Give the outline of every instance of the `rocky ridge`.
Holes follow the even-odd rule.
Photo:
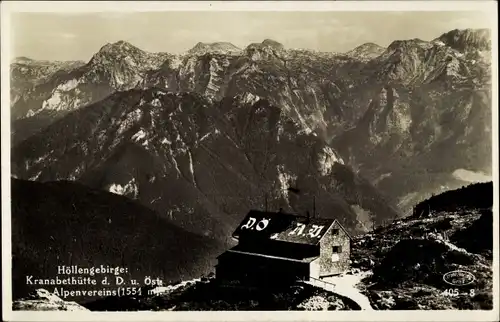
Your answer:
[[[212,104],[223,104],[238,96],[241,106],[249,106],[244,102],[263,100],[280,109],[280,117],[292,118],[297,133],[310,133],[320,138],[354,171],[365,177],[405,212],[410,211],[412,205],[434,193],[459,186],[465,183],[452,175],[458,169],[491,173],[491,160],[483,155],[491,155],[491,76],[488,46],[488,33],[482,30],[466,30],[447,33],[431,41],[416,39],[394,41],[386,49],[369,43],[345,54],[337,54],[288,49],[276,41],[268,40],[250,45],[239,52],[228,54],[217,50],[217,46],[233,47],[223,43],[199,45],[203,53],[178,55],[146,53],[125,42],[106,45],[84,66],[64,75],[56,75],[47,82],[31,88],[13,105],[13,131],[16,144],[65,115],[70,111],[100,100],[115,92],[135,88],[139,89],[158,88],[175,93],[191,92],[201,95]]]
[[[114,94],[102,101],[69,114],[63,119],[49,126],[39,134],[24,141],[12,150],[13,172],[18,178],[41,181],[74,180],[98,189],[102,189],[137,200],[187,229],[205,235],[225,239],[249,210],[264,208],[264,193],[268,194],[270,208],[304,213],[311,208],[312,195],[316,195],[316,208],[324,217],[334,216],[353,232],[365,230],[364,224],[378,223],[385,219],[397,217],[398,212],[370,183],[351,171],[340,156],[319,137],[304,130],[269,101],[249,94],[240,95],[215,103],[195,93],[170,93],[163,89],[151,88],[146,90],[136,89]],[[303,196],[288,193],[288,187],[300,186]]]

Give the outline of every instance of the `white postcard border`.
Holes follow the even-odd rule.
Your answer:
[[[2,68],[1,123],[1,141],[2,147],[1,160],[2,182],[2,255],[3,319],[7,321],[167,321],[317,321],[479,321],[492,321],[499,320],[498,251],[499,218],[498,155],[498,52],[497,5],[495,1],[315,1],[191,1],[168,1],[163,2],[137,1],[122,2],[104,1],[10,1],[1,3],[1,63]],[[141,11],[285,11],[487,11],[492,17],[492,88],[492,124],[494,201],[493,282],[494,309],[490,311],[461,311],[457,310],[439,311],[354,311],[306,312],[295,311],[291,312],[220,312],[104,312],[24,312],[12,311],[11,276],[11,259],[10,155],[10,77],[9,73],[10,51],[10,14],[17,12],[76,13],[93,13],[102,12],[131,13]]]

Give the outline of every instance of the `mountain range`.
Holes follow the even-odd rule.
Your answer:
[[[199,43],[183,54],[148,53],[124,41],[104,45],[88,62],[38,62],[19,57],[11,64],[12,170],[15,178],[36,181],[69,180],[134,199],[166,220],[188,231],[224,242],[249,209],[268,207],[303,213],[314,208],[320,216],[337,218],[354,234],[386,221],[403,216],[418,202],[437,192],[462,186],[465,182],[453,174],[460,169],[491,175],[491,41],[489,30],[451,30],[429,42],[419,39],[395,40],[387,48],[369,42],[346,53],[329,53],[286,48],[279,42],[269,39],[240,48],[227,42]],[[291,193],[289,188],[299,188],[300,194]]]

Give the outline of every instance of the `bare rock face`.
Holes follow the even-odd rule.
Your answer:
[[[458,169],[491,174],[491,160],[482,156],[491,154],[491,41],[488,30],[451,30],[432,41],[417,39],[395,40],[386,48],[368,42],[346,53],[324,53],[286,48],[278,42],[269,39],[249,45],[241,50],[228,42],[200,43],[184,54],[148,53],[124,41],[104,45],[88,63],[61,63],[49,65],[19,57],[13,64],[13,145],[40,131],[70,112],[100,101],[111,94],[127,90],[156,88],[175,93],[191,92],[221,107],[230,99],[240,100],[234,104],[244,109],[254,105],[256,99],[266,101],[280,110],[280,119],[292,119],[298,131],[317,136],[328,144],[346,164],[373,184],[404,212],[417,202],[443,190],[457,188],[465,182],[451,175]],[[125,186],[132,178],[124,178],[119,182],[111,182]]]
[[[347,56],[357,59],[361,60],[368,61],[377,57],[381,55],[386,49],[387,48],[385,48],[373,43],[366,43],[362,45],[361,45],[346,53]]]
[[[394,41],[386,48],[370,43],[362,45],[345,54],[323,53],[286,48],[278,42],[267,39],[240,50],[228,43],[198,44],[185,54],[149,53],[123,41],[103,46],[87,64],[64,64],[71,66],[40,78],[34,63],[24,58],[18,59],[16,67],[29,68],[17,78],[27,78],[28,88],[18,88],[19,96],[12,104],[13,130],[12,170],[17,178],[38,181],[71,180],[136,200],[188,230],[216,238],[230,233],[247,209],[264,207],[264,193],[268,192],[270,206],[303,213],[311,207],[312,195],[316,196],[318,213],[342,218],[344,226],[357,231],[398,217],[419,201],[444,190],[462,186],[464,182],[452,174],[459,169],[491,174],[491,144],[491,70],[488,34],[482,31],[467,30],[451,32],[431,41],[416,39]],[[286,192],[290,186],[298,186],[309,195],[296,202]]]
[[[190,231],[217,238],[229,235],[248,209],[264,207],[263,189],[268,192],[270,206],[303,213],[310,207],[310,198],[295,199],[286,193],[289,187],[298,184],[302,190],[316,195],[316,208],[327,216],[340,216],[348,229],[356,230],[356,214],[351,205],[369,212],[367,221],[378,221],[398,214],[368,182],[358,177],[344,162],[341,157],[318,136],[306,131],[267,100],[249,94],[239,95],[214,103],[205,97],[191,93],[173,93],[163,89],[153,88],[148,90],[136,89],[117,93],[100,102],[81,109],[45,129],[45,134],[32,136],[13,149],[13,158],[16,166],[13,172],[18,178],[45,181],[65,179],[81,182],[89,186],[129,197],[157,211]],[[69,154],[64,151],[75,151]]]
[[[89,311],[89,310],[75,302],[70,301],[70,302],[62,300],[57,296],[44,289],[36,289],[30,296],[24,299],[18,300],[13,302],[13,310],[26,311]]]
[[[198,55],[203,55],[207,53],[235,54],[238,53],[242,50],[234,45],[228,42],[223,42],[205,43],[199,42],[192,48],[188,52],[189,54]]]
[[[455,29],[444,34],[437,39],[453,48],[466,51],[473,50],[491,50],[491,31],[488,29],[480,29],[476,30],[470,29],[458,30],[460,29]]]

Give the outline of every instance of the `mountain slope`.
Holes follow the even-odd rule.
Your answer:
[[[62,114],[100,100],[115,91],[132,88],[139,82],[142,76],[146,71],[157,68],[169,55],[161,53],[148,53],[124,41],[105,44],[91,59],[88,63],[65,73],[52,74],[46,81],[35,86],[21,96],[12,106],[12,117],[16,119],[33,116],[42,112],[58,112]]]
[[[128,268],[128,272],[123,278],[133,277],[142,282],[146,276],[159,277],[166,281],[196,277],[211,270],[216,256],[224,247],[214,241],[188,232],[177,227],[151,210],[136,203],[127,198],[103,191],[93,190],[79,184],[65,181],[42,183],[12,179],[12,226],[13,282],[14,298],[26,295],[38,287],[26,284],[26,276],[34,275],[34,278],[52,278],[56,276],[58,265],[77,265],[81,267],[118,266]],[[81,288],[77,284],[74,289]],[[27,195],[30,201],[26,202]]]
[[[170,311],[201,310],[335,310],[343,309],[358,310],[363,302],[363,309],[388,310],[400,309],[413,310],[430,310],[457,309],[492,310],[492,273],[493,219],[491,209],[493,202],[492,181],[465,187],[436,196],[416,206],[416,216],[395,221],[368,233],[354,238],[351,257],[352,265],[349,271],[344,274],[324,279],[330,286],[317,282],[318,287],[327,288],[322,290],[300,282],[290,285],[253,285],[249,287],[229,287],[211,276],[153,289],[153,295],[137,297],[110,297],[99,299],[86,305],[90,310],[122,311],[127,310],[166,310]],[[475,276],[471,283],[460,287],[459,281],[465,271]],[[427,207],[426,203],[432,203],[432,213],[420,214],[418,209]],[[451,276],[455,273],[455,285],[447,284],[444,274]]]
[[[312,208],[312,196],[316,196],[316,207],[321,216],[338,218],[353,232],[364,230],[363,226],[398,216],[397,211],[368,182],[352,172],[326,143],[314,134],[306,133],[279,109],[265,100],[249,95],[238,96],[214,103],[198,95],[190,93],[171,93],[154,88],[146,90],[135,89],[112,95],[105,100],[69,114],[40,133],[20,143],[12,151],[13,173],[20,178],[44,181],[65,179],[79,181],[87,185],[125,195],[154,209],[189,230],[223,239],[228,237],[251,208],[264,208],[264,193],[268,194],[270,206],[275,209],[282,208],[303,213]],[[289,195],[289,186],[296,186],[303,191],[303,196]]]
[[[15,145],[68,112],[100,100],[115,92],[134,88],[141,89],[157,88],[179,93],[190,92],[203,96],[211,104],[225,104],[238,96],[242,101],[264,99],[296,124],[295,132],[313,133],[335,150],[346,165],[365,178],[405,212],[410,212],[412,205],[432,194],[465,184],[452,174],[459,170],[476,171],[491,175],[491,40],[486,30],[453,30],[429,42],[420,39],[396,40],[385,49],[369,42],[345,54],[323,53],[304,50],[288,49],[278,42],[269,39],[249,45],[241,51],[228,53],[217,48],[233,47],[227,43],[199,44],[200,52],[180,55],[150,54],[124,42],[104,46],[87,65],[68,74],[60,75],[24,94],[23,98],[13,108],[16,120],[13,124],[14,140]],[[33,116],[26,117],[31,108]]]
[[[354,239],[352,258],[354,267],[363,270],[373,270],[373,275],[364,280],[365,292],[374,307],[380,310],[391,310],[398,309],[409,310],[420,309],[427,310],[431,309],[492,310],[493,296],[492,290],[493,282],[492,258],[493,254],[493,186],[492,182],[471,185],[438,195],[417,205],[413,216],[393,222],[370,233],[358,237]],[[475,278],[467,285],[447,283],[443,275],[457,270],[463,274],[467,272]],[[458,294],[454,291],[448,292],[457,288]]]
[[[366,103],[367,109],[351,128],[334,138],[332,144],[344,159],[385,193],[396,198],[404,210],[411,210],[411,203],[447,188],[457,188],[465,182],[454,179],[453,172],[459,169],[491,173],[491,78],[491,67],[486,60],[470,60],[465,54],[438,42],[427,42],[417,39],[393,42],[383,54],[368,63],[364,73],[368,80],[362,93],[371,92],[371,99]],[[420,196],[412,195],[419,190]]]
[[[461,30],[455,29],[442,35],[437,39],[451,47],[458,50],[463,51],[477,50],[481,51],[486,50],[486,51],[491,50],[491,31],[488,29],[465,29]]]
[[[23,92],[38,84],[45,82],[56,73],[61,72],[68,72],[76,68],[83,66],[85,63],[81,61],[43,61],[35,60],[25,57],[16,57],[11,63],[10,67],[11,79],[11,105],[15,102]]]

